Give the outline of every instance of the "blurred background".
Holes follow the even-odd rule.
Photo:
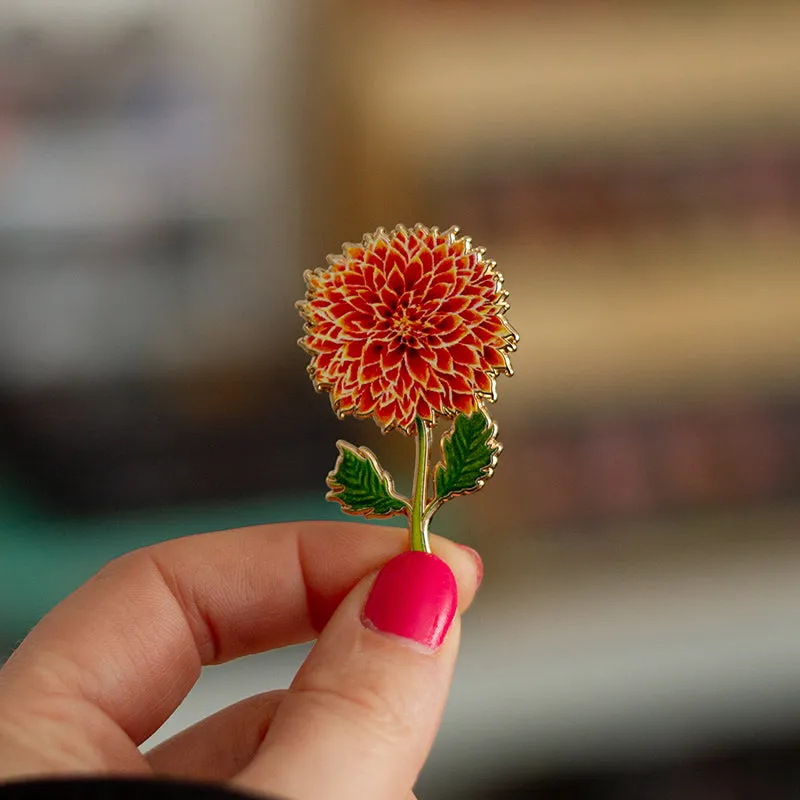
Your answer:
[[[107,560],[134,547],[185,533],[295,518],[340,518],[323,496],[338,437],[374,447],[402,485],[412,466],[412,445],[399,435],[380,437],[371,423],[339,422],[307,380],[294,301],[303,293],[302,272],[366,231],[400,222],[461,227],[498,262],[512,296],[509,318],[522,335],[513,381],[502,380],[496,414],[505,448],[495,480],[480,494],[447,506],[437,518],[437,530],[479,548],[486,562],[486,582],[465,623],[463,656],[442,732],[418,790],[424,800],[514,797],[671,800],[800,797],[800,7],[792,2],[521,0],[169,0],[3,0],[0,12],[0,653],[6,655],[39,617]],[[156,741],[230,701],[289,681],[306,649],[296,648],[208,670]]]

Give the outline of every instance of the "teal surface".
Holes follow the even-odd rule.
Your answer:
[[[326,502],[322,491],[312,495],[287,498],[264,498],[260,500],[203,507],[193,507],[101,518],[66,518],[45,512],[10,483],[0,483],[0,649],[20,639],[46,612],[111,559],[136,548],[171,538],[203,532],[265,523],[305,519],[346,519],[338,505]]]

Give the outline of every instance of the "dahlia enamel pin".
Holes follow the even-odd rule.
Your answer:
[[[328,391],[336,415],[373,418],[385,433],[395,428],[416,439],[416,461],[411,498],[401,495],[371,450],[338,441],[339,458],[327,479],[329,500],[339,502],[345,512],[370,517],[388,517],[405,513],[409,520],[411,550],[430,552],[427,529],[435,512],[449,498],[479,490],[493,473],[501,446],[484,404],[496,400],[496,376],[512,374],[509,354],[516,349],[518,335],[505,319],[508,292],[502,290],[502,278],[491,261],[454,227],[444,232],[418,224],[411,230],[399,225],[389,233],[381,229],[364,237],[361,245],[345,244],[341,255],[328,256],[328,268],[305,272],[306,298],[297,304],[305,321],[305,336],[298,342],[312,356],[308,371],[317,391]],[[431,431],[439,416],[454,419],[451,429],[441,439],[441,459],[430,476]]]

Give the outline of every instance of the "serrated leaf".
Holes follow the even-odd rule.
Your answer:
[[[456,417],[453,429],[442,438],[442,462],[437,465],[435,472],[436,500],[443,500],[453,495],[470,493],[480,489],[491,475],[501,448],[499,443],[495,441],[496,427],[483,410],[479,409],[471,415],[462,414]]]
[[[388,517],[404,512],[407,504],[395,493],[392,478],[380,465],[375,455],[368,448],[358,448],[346,442],[338,441],[337,446],[340,453],[334,468],[328,475],[327,483],[330,488],[326,498],[340,503],[345,512],[353,514],[362,514],[367,517]]]

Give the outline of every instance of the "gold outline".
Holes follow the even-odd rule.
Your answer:
[[[441,498],[436,494],[423,512],[423,519],[427,525],[443,504],[456,497],[472,494],[482,489],[495,473],[499,457],[503,449],[502,443],[497,440],[498,426],[482,404],[478,402],[478,409],[475,413],[481,412],[485,416],[491,433],[486,445],[493,448],[492,458],[483,475],[478,481],[474,488],[450,493]],[[444,452],[444,446],[445,440],[453,435],[455,428],[455,420],[452,426],[440,437],[439,445],[440,459],[432,469],[432,477],[434,494],[436,490],[436,473],[440,467],[446,468],[446,460]]]
[[[295,304],[305,322],[303,328],[306,335],[298,340],[300,347],[311,356],[311,362],[306,368],[315,390],[319,393],[328,392],[333,412],[341,419],[349,415],[359,419],[374,419],[374,413],[361,414],[353,410],[342,410],[342,401],[334,399],[332,384],[316,380],[314,361],[318,353],[305,345],[306,336],[313,335],[314,325],[306,314],[307,305],[317,293],[311,282],[315,279],[323,280],[332,274],[331,269],[345,262],[349,248],[371,248],[381,239],[390,247],[392,238],[402,234],[409,238],[415,232],[436,238],[443,234],[447,246],[451,247],[458,242],[464,242],[464,254],[475,253],[478,257],[479,263],[485,266],[484,276],[491,275],[495,278],[495,290],[498,296],[497,314],[506,331],[501,337],[506,346],[496,349],[503,356],[504,366],[481,371],[490,381],[491,387],[488,392],[473,390],[473,395],[479,408],[483,408],[483,402],[495,402],[497,398],[497,379],[500,375],[513,376],[513,369],[509,357],[517,348],[519,335],[504,316],[511,306],[506,302],[510,292],[502,288],[504,277],[496,269],[496,262],[485,258],[485,248],[472,246],[471,236],[458,237],[459,227],[454,225],[443,232],[436,226],[429,227],[417,222],[411,229],[401,224],[396,225],[388,235],[382,226],[371,234],[364,234],[360,244],[346,242],[342,245],[341,254],[329,254],[326,259],[328,267],[305,271],[303,275],[306,286],[306,297]],[[433,411],[432,419],[424,420],[434,426],[437,416],[455,419],[461,412],[453,408],[446,407],[439,411]],[[374,420],[384,435],[396,427],[409,437],[414,435],[412,426],[407,430],[395,424],[383,426]]]
[[[345,513],[355,516],[363,516],[367,518],[387,519],[404,513],[407,519],[412,508],[409,499],[401,495],[396,491],[393,478],[389,472],[382,467],[373,451],[366,447],[358,447],[344,440],[339,439],[336,443],[339,454],[333,468],[326,477],[326,485],[330,488],[325,496],[326,500],[339,503]],[[389,495],[403,504],[404,510],[387,514],[377,514],[373,510],[359,511],[349,509],[341,499],[335,495],[337,486],[344,490],[343,485],[335,480],[335,476],[343,462],[345,449],[360,459],[364,459],[370,462],[381,480],[385,480],[387,484]]]

